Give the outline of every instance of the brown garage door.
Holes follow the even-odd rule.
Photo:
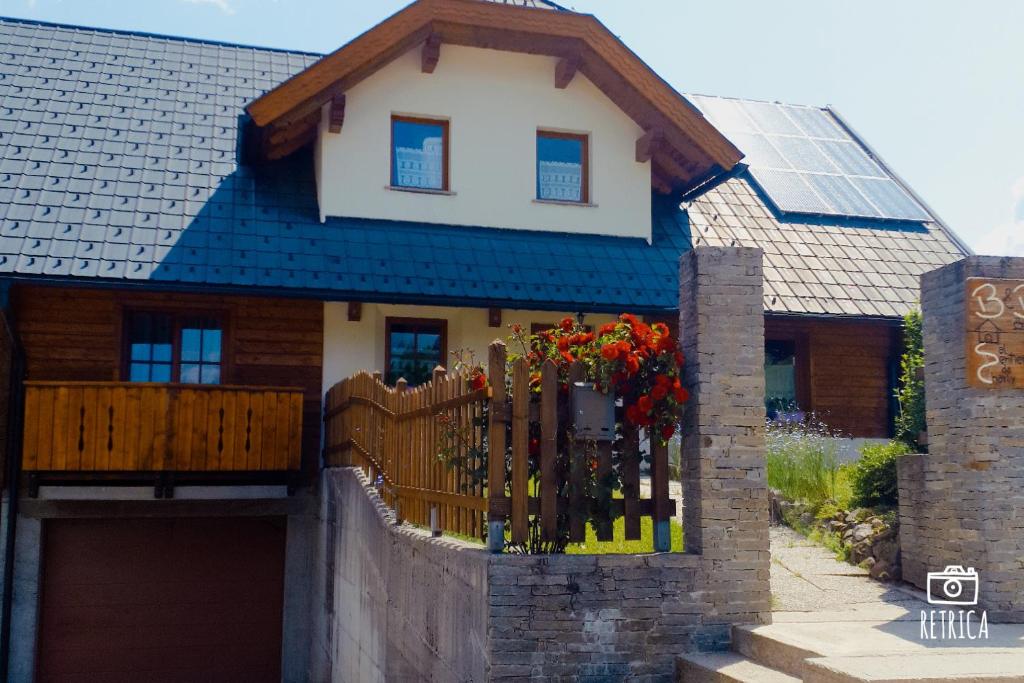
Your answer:
[[[280,681],[280,663],[285,533],[285,521],[280,518],[239,517],[231,518],[117,519],[52,520],[45,524],[43,569],[37,668],[39,681],[106,683],[110,681]]]

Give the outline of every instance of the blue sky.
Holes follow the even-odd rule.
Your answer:
[[[563,0],[563,4],[594,14],[680,91],[819,105],[832,104],[902,177],[979,253],[1024,254],[1024,44],[1019,27],[1024,26],[1024,3],[1019,0],[856,0],[718,0]],[[408,3],[401,0],[0,0],[0,14],[29,18],[321,52],[332,50]]]

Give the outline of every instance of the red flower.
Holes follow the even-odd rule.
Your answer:
[[[563,352],[568,351],[570,344],[570,337],[558,337],[557,344],[558,350]]]
[[[485,374],[481,371],[477,369],[471,376],[469,381],[471,389],[476,390],[483,389],[487,384],[487,379]]]
[[[652,410],[654,406],[654,402],[649,395],[643,395],[637,400],[637,405],[641,412],[645,414]]]
[[[663,337],[668,337],[670,334],[669,328],[665,324],[660,322],[655,322],[652,326],[653,331],[659,335]]]
[[[666,441],[672,437],[675,431],[675,426],[670,424],[662,427],[661,432],[662,438]]]
[[[658,374],[655,379],[656,385],[661,386],[667,386],[671,385],[671,380],[668,376],[663,374]]]
[[[561,329],[565,332],[571,332],[575,324],[575,323],[572,317],[566,316],[560,323]]]
[[[620,358],[624,358],[628,354],[631,349],[631,347],[629,343],[625,341],[617,341],[616,344]]]
[[[679,403],[685,403],[689,398],[689,394],[686,388],[678,387],[673,390],[674,398]]]
[[[682,367],[684,363],[684,356],[680,351],[676,350],[674,353],[674,357],[675,361],[678,366]]]
[[[620,320],[629,324],[629,325],[634,327],[640,324],[639,320],[634,314],[625,313],[620,316]]]
[[[626,407],[626,417],[629,422],[635,425],[639,425],[643,417],[638,405],[632,404]]]
[[[651,389],[650,395],[653,400],[657,401],[661,401],[667,396],[668,392],[668,387],[662,384],[658,384]]]
[[[598,336],[603,336],[610,333],[615,331],[616,323],[612,322],[613,323],[607,323],[601,326],[598,330]]]
[[[511,328],[514,334],[519,334],[522,332],[522,327],[520,324],[516,323],[514,324],[513,324]]]
[[[601,347],[601,354],[604,359],[609,361],[613,361],[619,356],[619,350],[616,344],[612,343],[610,344],[606,344]]]
[[[563,360],[568,363],[574,363],[575,359],[572,354],[564,350],[559,352]]]
[[[528,451],[530,455],[538,455],[540,448],[540,443],[539,439],[535,438],[530,438],[528,446]]]
[[[630,374],[634,374],[638,372],[640,367],[640,362],[636,355],[629,355],[626,360],[626,366],[627,370]]]

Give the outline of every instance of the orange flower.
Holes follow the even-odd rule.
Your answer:
[[[598,331],[598,336],[603,336],[610,333],[615,331],[616,323],[607,323],[601,326]]]
[[[565,332],[571,332],[575,324],[573,318],[566,316],[560,323],[561,329]]]
[[[661,322],[657,322],[652,325],[653,331],[662,337],[666,337],[670,335],[670,332],[668,326]]]
[[[626,369],[630,374],[634,374],[638,372],[640,367],[640,362],[636,355],[629,355],[626,359]]]
[[[564,361],[568,363],[573,363],[576,359],[568,352],[563,350],[559,352]]]
[[[556,344],[559,351],[565,352],[568,351],[570,344],[570,337],[559,337]]]
[[[612,343],[613,344],[606,344],[601,347],[601,356],[606,360],[613,361],[619,356],[619,351],[616,344]]]

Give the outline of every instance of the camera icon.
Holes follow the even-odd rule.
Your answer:
[[[973,567],[965,569],[961,566],[955,565],[950,565],[940,572],[927,572],[927,599],[929,604],[969,606],[976,605],[978,600],[978,575]]]

